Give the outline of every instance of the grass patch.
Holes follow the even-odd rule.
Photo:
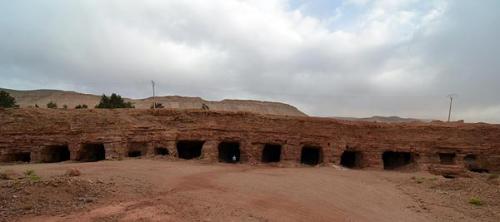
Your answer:
[[[469,203],[476,206],[480,206],[484,204],[483,203],[479,197],[472,197],[469,199]]]
[[[24,172],[25,178],[29,179],[31,181],[36,182],[40,180],[41,178],[42,177],[38,176],[34,170],[29,169]]]

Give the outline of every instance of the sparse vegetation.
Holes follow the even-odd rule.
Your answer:
[[[34,170],[26,170],[24,173],[25,177],[31,181],[35,182],[40,180],[42,178],[36,174]]]
[[[10,94],[5,91],[1,90],[3,91],[0,91],[0,107],[5,108],[14,108],[19,106],[15,104],[17,103],[16,102],[14,97],[10,96]]]
[[[50,101],[46,106],[48,107],[46,108],[53,109],[57,109],[58,107],[56,103],[52,101]]]
[[[76,106],[75,105],[75,109],[86,109],[89,107],[85,104],[80,104]]]
[[[480,206],[483,205],[483,204],[480,198],[478,197],[472,197],[469,199],[469,203],[476,206]]]
[[[156,108],[160,108],[160,109],[165,107],[161,104],[163,103],[156,103]],[[153,104],[149,107],[152,109],[153,109]]]
[[[102,96],[100,102],[95,108],[109,109],[122,108],[134,108],[134,107],[131,102],[125,102],[123,98],[121,96],[114,93],[109,97],[107,97],[104,93]]]

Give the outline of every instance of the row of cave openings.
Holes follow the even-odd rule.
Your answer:
[[[387,151],[382,154],[383,167],[387,170],[405,169],[409,169],[413,168],[416,164],[416,159],[418,158],[418,154],[407,152]],[[363,156],[362,152],[358,151],[353,151],[345,150],[342,155],[340,164],[345,167],[352,168],[362,168],[364,164],[363,161]],[[467,169],[474,172],[483,173],[487,173],[490,171],[484,168],[479,164],[477,155],[469,154],[464,157],[463,161]],[[443,165],[456,165],[456,153],[450,152],[437,153],[439,159],[439,163]]]
[[[412,152],[396,151],[387,151],[382,153],[383,168],[389,170],[411,168],[415,165],[418,155]],[[201,158],[204,141],[198,140],[182,140],[177,142],[176,147],[178,157],[182,159],[190,159]],[[40,153],[40,162],[49,163],[60,162],[70,160],[70,152],[67,145],[46,146]],[[219,162],[230,163],[239,163],[241,157],[240,146],[240,142],[221,142],[218,146],[218,158]],[[106,155],[104,144],[100,143],[91,143],[87,144],[82,144],[77,161],[90,162],[104,160]],[[300,162],[307,165],[317,165],[323,162],[323,154],[321,146],[303,146],[301,151]],[[340,160],[341,165],[348,168],[363,168],[365,165],[362,151],[345,150],[342,154]],[[279,144],[264,144],[262,151],[261,162],[266,163],[281,162],[282,146]],[[138,142],[134,143],[130,143],[127,155],[129,157],[139,157],[146,154],[148,145],[145,143]],[[464,162],[466,166],[470,171],[479,172],[488,172],[488,170],[480,167],[477,161],[477,156],[473,154],[469,154],[464,157]],[[6,160],[10,161],[31,162],[31,152],[20,152],[9,155]],[[438,153],[440,164],[449,165],[456,164],[456,154],[451,152],[446,153]],[[154,155],[166,156],[170,154],[168,149],[164,147],[154,147]]]
[[[70,151],[67,145],[51,145],[43,148],[40,153],[39,162],[46,163],[52,163],[61,162],[65,161],[70,160]],[[105,149],[103,143],[98,143],[94,144],[83,144],[79,157],[77,160],[85,162],[90,162],[97,161],[105,159]],[[4,156],[3,161],[6,162],[31,162],[31,152],[17,152],[19,153],[14,153]]]
[[[240,142],[220,142],[217,148],[219,162],[230,163],[239,163],[241,160]],[[200,158],[202,154],[202,148],[205,141],[190,141],[186,140],[177,142],[177,149],[178,157],[184,159],[189,159]],[[321,147],[317,146],[304,146],[301,151],[300,161],[302,164],[315,165],[322,163],[323,156]],[[279,144],[264,144],[262,149],[261,162],[266,163],[273,163],[280,162],[282,158],[282,146]]]
[[[182,140],[177,142],[176,148],[178,157],[182,159],[190,159],[201,158],[204,141],[194,140]],[[84,162],[91,162],[104,160],[106,156],[106,151],[103,143],[91,143],[82,145],[76,160]],[[55,145],[46,147],[41,151],[40,162],[47,163],[52,163],[70,160],[70,152],[67,145]],[[241,159],[240,142],[221,142],[218,147],[218,161],[226,163],[239,163]],[[322,163],[322,151],[321,147],[315,146],[303,146],[301,153],[301,163],[311,165],[316,165]],[[277,144],[265,144],[262,151],[262,162],[266,163],[281,162],[282,145]],[[147,143],[129,143],[129,148],[126,154],[129,157],[139,157],[147,154]],[[19,162],[31,162],[31,154],[29,151],[10,154],[6,161]],[[168,149],[164,147],[154,147],[154,155],[166,156],[170,154]]]

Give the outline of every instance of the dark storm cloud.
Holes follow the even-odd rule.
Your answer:
[[[447,113],[447,93],[458,93],[455,118],[462,118],[468,121],[500,121],[500,94],[496,91],[500,82],[499,68],[499,31],[498,1],[391,1],[371,1],[367,0],[337,1],[333,4],[303,1],[188,1],[0,1],[0,87],[25,89],[42,88],[54,88],[99,93],[117,92],[130,97],[149,96],[149,80],[158,81],[160,93],[199,96],[209,99],[242,98],[284,101],[292,104],[312,115],[347,116],[394,115],[444,119]],[[331,7],[331,17],[325,8]]]

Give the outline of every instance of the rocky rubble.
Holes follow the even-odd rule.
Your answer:
[[[450,211],[457,211],[470,218],[475,218],[475,221],[488,221],[495,222],[500,220],[500,179],[498,174],[488,174],[468,173],[468,177],[461,177],[452,179],[441,177],[414,176],[398,185],[401,190],[415,199],[424,210],[438,216],[438,221],[455,221],[449,217]]]
[[[97,203],[103,198],[112,194],[112,190],[113,184],[104,182],[100,180],[93,180],[67,176],[57,176],[45,179],[34,179],[31,177],[26,176],[22,178],[11,178],[8,180],[0,180],[0,221],[10,221],[15,218],[19,218],[28,215],[57,215],[84,208],[91,204]]]

